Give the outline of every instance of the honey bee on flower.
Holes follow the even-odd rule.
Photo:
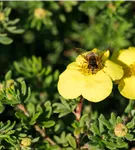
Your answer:
[[[60,94],[61,95],[66,99],[73,99],[78,97],[82,95],[84,98],[90,101],[94,102],[98,102],[103,100],[110,95],[113,86],[112,81],[121,79],[123,75],[123,71],[122,67],[109,60],[108,61],[109,54],[109,50],[105,51],[106,52],[101,52],[97,49],[94,49],[91,51],[83,53],[77,57],[75,62],[73,62],[67,66],[67,68],[59,77],[58,86],[58,90]]]

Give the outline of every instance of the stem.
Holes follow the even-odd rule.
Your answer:
[[[77,106],[76,109],[76,110],[77,111],[73,112],[75,116],[77,121],[79,121],[81,117],[82,107],[84,98],[81,96],[80,101]]]
[[[37,123],[35,123],[34,126],[35,130],[40,133],[40,135],[52,145],[56,145],[56,143],[51,139],[47,136],[46,137],[45,130],[41,129]],[[22,112],[23,110],[23,112],[28,118],[30,116],[24,105],[20,104],[18,104],[17,106]]]
[[[17,105],[20,110],[25,114],[25,116],[29,117],[30,116],[25,107],[23,106],[25,105],[19,104]]]
[[[83,150],[90,150],[90,149],[89,145],[86,144],[79,149]]]
[[[80,101],[77,106],[75,112],[73,112],[75,116],[77,121],[80,121],[82,109],[83,104],[83,100],[84,100],[83,96],[81,96]],[[76,135],[75,139],[76,137],[76,141],[79,148],[80,146],[80,134],[78,135]]]

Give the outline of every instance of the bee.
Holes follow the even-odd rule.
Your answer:
[[[106,51],[105,51],[101,54],[99,54],[95,52],[90,52],[85,56],[84,57],[84,58],[87,62],[88,63],[88,67],[90,70],[92,74],[96,74],[96,72],[102,68],[104,66],[102,60],[103,62],[102,58],[103,56]]]
[[[99,54],[95,52],[90,52],[85,56],[81,54],[83,58],[87,61],[88,65],[88,70],[89,68],[92,74],[96,74],[97,71],[103,67],[102,61],[102,57],[106,51],[101,54]]]
[[[88,53],[85,57],[85,59],[88,63],[88,68],[91,70],[92,74],[95,74],[99,68],[99,58],[100,58],[98,54],[93,52]]]

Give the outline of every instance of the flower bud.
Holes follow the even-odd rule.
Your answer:
[[[31,139],[29,138],[23,138],[21,142],[21,145],[25,147],[27,147],[31,145]]]
[[[5,17],[4,13],[0,12],[0,21],[2,21],[6,18]]]
[[[44,9],[40,8],[36,8],[34,11],[34,16],[38,19],[43,19],[46,15],[46,11]]]
[[[124,124],[120,123],[116,125],[114,129],[114,132],[117,137],[123,137],[127,134],[128,130],[126,126]]]

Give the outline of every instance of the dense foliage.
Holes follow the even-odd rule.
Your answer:
[[[57,90],[57,84],[59,75],[66,67],[70,62],[74,60],[78,53],[96,48],[103,50],[109,49],[112,55],[115,51],[135,45],[135,2],[113,1],[106,2],[90,1],[45,1],[8,1],[4,2],[0,2],[0,88],[0,115],[1,119],[0,126],[0,149],[19,150],[27,150],[31,149],[40,150],[78,150],[76,149],[101,150],[112,149],[116,150],[120,149],[127,150],[134,148],[135,134],[135,104],[133,100],[129,100],[120,95],[115,84],[111,95],[103,101],[98,103],[93,103],[86,100],[83,101],[83,107],[80,118],[77,115],[77,109],[80,102],[80,98],[71,100],[66,100],[60,96]]]

